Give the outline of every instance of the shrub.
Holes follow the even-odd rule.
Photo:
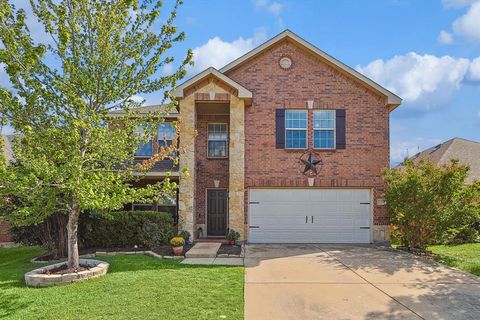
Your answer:
[[[181,236],[174,236],[170,241],[171,246],[176,247],[184,246],[185,244],[185,239]]]
[[[429,244],[444,242],[452,242],[456,239],[464,239],[461,241],[471,241],[478,237],[478,230],[472,227],[480,221],[479,194],[480,187],[478,183],[470,185],[464,185],[469,170],[468,166],[458,164],[454,159],[449,165],[437,166],[427,161],[420,161],[416,163],[406,159],[401,168],[387,169],[384,175],[386,186],[385,199],[392,223],[402,245],[410,247],[424,248]]]
[[[149,221],[145,221],[142,227],[141,238],[142,236],[142,241],[147,247],[152,248],[157,247],[166,242],[171,233],[165,234],[160,225],[154,222]]]
[[[178,234],[178,236],[180,236],[186,240],[184,241],[189,241],[191,236],[190,232],[183,230],[184,231],[179,231]]]
[[[66,232],[67,216],[62,213],[55,213],[37,225],[17,226],[12,226],[9,231],[14,242],[26,245],[38,245],[44,247],[50,255],[51,254],[55,258],[65,257],[67,253],[67,236]]]
[[[166,243],[173,232],[173,219],[169,213],[150,211],[120,211],[107,214],[90,213],[83,218],[80,224],[80,238],[84,247],[103,247],[107,248],[112,247],[131,247],[137,245],[144,245],[151,248],[160,244]]]
[[[227,239],[231,241],[235,241],[239,239],[240,238],[240,234],[236,231],[232,229],[228,232]]]

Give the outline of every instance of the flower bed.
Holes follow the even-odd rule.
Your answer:
[[[64,273],[56,272],[66,266],[66,262],[62,262],[36,269],[25,274],[25,282],[27,286],[36,287],[43,287],[66,284],[77,282],[99,277],[104,275],[108,272],[109,264],[102,261],[91,259],[80,259],[80,265],[82,266],[82,270],[77,272]]]

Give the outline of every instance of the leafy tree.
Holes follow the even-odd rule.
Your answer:
[[[157,160],[167,157],[178,149],[176,144],[163,148],[149,160],[138,166],[134,166],[133,155],[137,147],[152,139],[158,125],[174,105],[141,118],[135,108],[142,104],[133,100],[131,96],[164,90],[166,102],[177,80],[184,76],[186,66],[192,62],[190,49],[172,75],[160,76],[160,68],[175,61],[168,51],[186,36],[173,25],[181,0],[173,1],[171,13],[160,20],[162,2],[153,0],[30,0],[32,11],[48,36],[48,43],[36,43],[26,24],[25,10],[18,10],[6,0],[0,0],[0,63],[4,64],[12,88],[0,88],[0,117],[4,123],[8,122],[18,134],[14,146],[16,163],[8,165],[4,159],[0,163],[0,205],[8,208],[8,219],[17,225],[39,223],[55,212],[65,212],[68,216],[67,230],[68,240],[68,266],[78,269],[79,261],[77,240],[78,218],[86,210],[112,210],[121,208],[124,203],[136,201],[152,201],[152,197],[172,190],[177,186],[168,179],[161,183],[141,188],[132,188],[132,182],[140,178],[138,173],[146,172]],[[110,122],[105,121],[112,110],[120,110],[125,113]],[[135,131],[140,124],[146,129],[142,132]]]
[[[428,161],[422,160],[417,163],[406,159],[400,168],[387,169],[384,174],[384,180],[386,184],[385,200],[390,214],[391,222],[400,234],[402,244],[409,247],[425,248],[429,243],[447,241],[459,235],[468,233],[480,219],[480,184],[476,182],[466,186],[465,181],[469,171],[469,166],[459,164],[455,159],[449,165],[438,166]]]

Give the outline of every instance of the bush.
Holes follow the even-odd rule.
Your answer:
[[[51,254],[55,258],[65,257],[67,254],[67,238],[66,225],[68,220],[66,215],[62,213],[55,213],[42,222],[36,225],[20,226],[12,226],[9,231],[14,242],[26,245],[38,245],[44,247],[50,255]]]
[[[160,225],[154,222],[149,221],[145,221],[142,227],[141,235],[143,244],[150,248],[155,248],[166,242],[166,240],[170,237],[170,233],[165,234]]]
[[[84,248],[95,247],[109,248],[114,247],[132,247],[136,245],[140,246],[144,245],[150,248],[162,244],[167,243],[174,230],[173,223],[173,219],[169,213],[150,211],[118,211],[107,215],[93,213],[87,214],[80,220],[80,239]]]
[[[227,237],[227,239],[231,241],[235,241],[239,239],[240,237],[240,236],[239,232],[235,231],[236,230],[231,229],[228,234]]]
[[[465,242],[478,240],[479,231],[478,224],[480,220],[480,184],[464,185],[469,170],[468,166],[458,164],[458,161],[452,161],[449,165],[437,166],[427,161],[414,162],[406,159],[401,168],[387,169],[384,175],[384,179],[387,187],[384,195],[396,236],[404,246],[420,248],[424,249],[428,244],[445,243],[460,241]]]

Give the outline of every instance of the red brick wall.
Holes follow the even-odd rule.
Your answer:
[[[253,92],[254,101],[252,106],[247,108],[245,114],[245,187],[281,186],[286,187],[307,186],[307,178],[300,173],[303,168],[299,163],[298,159],[304,151],[290,151],[275,148],[275,108],[306,109],[306,100],[314,100],[314,109],[346,109],[346,150],[318,151],[323,162],[315,185],[327,187],[373,187],[375,200],[383,189],[381,173],[389,164],[389,116],[386,106],[386,99],[325,63],[309,52],[288,41],[283,41],[236,69],[230,71],[227,75]],[[374,205],[374,224],[381,225],[388,223],[384,207]],[[284,56],[289,56],[293,62],[290,70],[283,70],[279,65],[279,59]],[[309,110],[309,146],[313,147],[312,111]],[[244,206],[248,210],[248,198]]]
[[[9,226],[4,222],[0,221],[0,243],[3,242],[8,242],[12,241],[8,231],[9,230]]]
[[[195,215],[197,224],[205,224],[206,222],[205,218],[206,210],[205,206],[206,194],[206,188],[214,188],[214,180],[219,180],[219,188],[228,188],[229,184],[229,162],[228,158],[207,158],[207,131],[208,123],[227,123],[229,127],[229,115],[197,115],[196,127],[197,135],[195,139],[195,197]]]

